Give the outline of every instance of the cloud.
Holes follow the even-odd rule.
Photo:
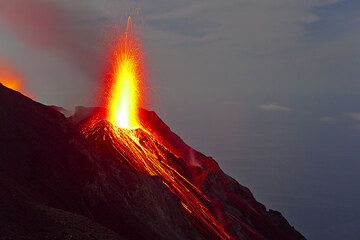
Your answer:
[[[353,112],[351,113],[347,114],[355,121],[360,121],[360,112]]]
[[[142,37],[148,59],[152,85],[164,89],[174,89],[188,95],[189,101],[197,101],[199,97],[212,99],[215,94],[222,98],[232,98],[238,101],[238,96],[243,96],[250,101],[258,102],[254,93],[281,93],[301,92],[310,88],[316,91],[324,86],[321,81],[326,81],[327,88],[338,85],[327,80],[336,78],[332,76],[323,77],[329,70],[338,68],[323,66],[326,62],[334,59],[334,66],[339,62],[356,62],[342,60],[347,58],[337,58],[337,53],[327,56],[330,49],[338,49],[342,46],[352,52],[359,38],[349,38],[354,44],[342,44],[336,41],[329,47],[324,40],[319,44],[309,43],[302,38],[309,33],[308,26],[320,22],[324,19],[316,9],[325,8],[339,1],[335,0],[315,0],[311,1],[295,0],[237,0],[219,1],[213,0],[203,1],[129,0],[79,1],[57,0],[0,0],[0,30],[1,54],[11,59],[21,69],[26,68],[31,75],[32,87],[37,96],[44,92],[36,82],[40,78],[51,82],[47,87],[54,93],[58,90],[53,83],[55,77],[61,79],[63,86],[71,91],[74,83],[82,86],[73,96],[88,94],[88,89],[92,89],[96,83],[84,80],[93,79],[101,79],[92,72],[101,70],[104,57],[104,40],[114,28],[121,27],[124,17],[137,7],[140,11]],[[54,61],[52,54],[61,61],[56,67],[61,74],[53,74],[48,66]],[[59,93],[60,105],[72,102],[77,106],[79,99],[67,96],[62,98]],[[26,43],[21,51],[14,43],[13,38]],[[83,82],[79,83],[78,76],[74,76],[73,71],[85,74]],[[166,92],[160,90],[156,93],[161,98],[167,99]],[[47,95],[45,100],[53,102],[52,94]],[[31,56],[31,61],[24,62],[24,55]],[[165,100],[166,109],[175,108]],[[336,72],[350,73],[355,71],[337,71]],[[341,76],[346,81],[351,78]],[[321,51],[313,52],[323,46]],[[313,58],[319,58],[315,63]]]
[[[206,3],[186,0],[180,3],[158,0],[150,2],[144,1],[139,1],[145,9],[152,9],[149,11],[144,11],[152,29],[159,32],[160,35],[166,37],[177,37],[173,39],[179,44],[184,41],[191,43],[197,43],[199,40],[204,39],[226,45],[230,44],[234,47],[257,48],[261,50],[271,51],[291,45],[306,32],[306,25],[319,21],[320,19],[311,9],[329,5],[338,2],[338,0],[324,0],[304,1],[298,0],[292,1],[290,5],[287,0],[266,0],[268,1],[256,0],[251,1],[243,0],[230,0],[225,2],[213,0],[206,1]],[[266,49],[263,47],[266,43]]]
[[[328,122],[326,123],[336,122],[338,119],[334,117],[324,116],[326,117],[321,117],[320,120],[322,122]]]
[[[265,111],[276,112],[288,112],[293,111],[293,109],[289,107],[284,106],[273,103],[270,103],[261,105],[260,104],[260,108]]]

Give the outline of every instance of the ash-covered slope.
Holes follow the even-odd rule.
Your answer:
[[[0,85],[0,239],[155,239],[203,239],[187,218],[181,209],[180,203],[164,186],[158,178],[148,176],[135,170],[129,166],[94,152],[86,141],[64,116],[52,108],[38,103],[18,93]]]

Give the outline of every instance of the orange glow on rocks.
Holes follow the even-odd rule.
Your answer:
[[[80,127],[82,133],[88,140],[93,141],[99,146],[103,146],[105,141],[108,146],[112,146],[115,154],[111,156],[120,161],[124,159],[135,169],[148,175],[159,177],[167,188],[178,197],[185,212],[199,229],[208,233],[215,239],[224,240],[232,240],[233,238],[227,232],[224,227],[211,211],[208,206],[211,200],[196,186],[190,181],[189,177],[183,170],[177,168],[177,162],[183,160],[178,158],[169,150],[165,146],[161,145],[159,140],[145,127],[131,130],[117,127],[103,120],[101,113],[89,119],[85,124]]]
[[[0,83],[9,88],[22,93],[23,94],[29,96],[29,95],[25,89],[24,86],[22,78],[18,72],[17,72],[12,68],[3,62],[0,62]]]

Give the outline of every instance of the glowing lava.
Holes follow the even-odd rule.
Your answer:
[[[92,141],[98,146],[112,146],[105,151],[110,151],[111,156],[121,162],[125,160],[135,169],[151,176],[158,176],[167,188],[178,197],[184,210],[193,221],[194,225],[211,236],[210,239],[229,240],[233,239],[227,232],[221,223],[209,209],[210,199],[196,186],[191,182],[189,173],[183,168],[179,167],[178,163],[184,160],[175,157],[172,152],[159,143],[155,136],[151,134],[149,130],[144,127],[131,130],[119,128],[102,120],[101,114],[93,116],[80,126],[80,131],[88,140]]]
[[[177,163],[184,160],[174,156],[177,155],[161,145],[155,135],[148,129],[140,123],[139,114],[140,96],[145,95],[140,90],[143,83],[143,55],[139,41],[133,33],[131,27],[131,20],[129,16],[127,24],[126,31],[117,40],[111,61],[109,74],[106,79],[107,91],[105,99],[105,103],[107,107],[106,118],[101,111],[80,126],[81,131],[87,139],[94,141],[94,144],[102,145],[102,141],[110,141],[105,144],[111,146],[115,152],[114,156],[120,161],[126,160],[134,169],[152,176],[156,176],[160,177],[167,188],[178,197],[185,211],[194,222],[201,229],[217,239],[226,240],[232,239],[222,225],[209,208],[210,201],[204,193],[190,181],[190,173],[179,167]],[[105,117],[107,121],[103,121]]]
[[[125,33],[118,39],[114,53],[111,66],[110,83],[110,93],[108,97],[108,120],[113,124],[121,128],[132,129],[139,128],[140,124],[139,125],[138,109],[139,105],[140,87],[141,77],[142,53],[139,41],[133,33],[131,27],[131,19],[129,16]]]

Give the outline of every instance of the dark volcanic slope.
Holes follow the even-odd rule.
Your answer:
[[[119,148],[114,148],[103,141],[104,145],[98,147],[98,141],[90,141],[82,136],[74,125],[91,114],[91,110],[84,108],[78,108],[78,112],[69,120],[52,107],[45,106],[5,87],[0,84],[0,239],[132,239],[137,240],[216,239],[199,230],[183,209],[178,197],[165,186],[161,177],[150,177],[143,171],[137,171],[128,159],[118,152],[126,142],[119,143]],[[222,172],[218,165],[213,159],[198,152],[187,145],[163,123],[159,117],[153,112],[141,110],[141,119],[145,129],[152,133],[157,142],[152,142],[166,155],[170,156],[168,164],[183,174],[190,182],[204,193],[209,200],[207,206],[212,214],[235,239],[299,240],[304,239],[277,211],[268,210],[254,199],[250,191]],[[144,137],[140,144],[149,144]]]
[[[134,156],[129,155],[129,147],[132,143],[131,137],[126,140],[127,131],[117,130],[107,131],[113,127],[101,121],[101,109],[93,109],[94,113],[89,109],[86,114],[76,114],[85,118],[79,125],[80,129],[95,147],[105,154],[112,153],[112,160],[125,155],[133,167],[149,174],[159,175],[170,189],[178,189],[171,180],[177,178],[175,173],[169,180],[169,174],[172,175],[171,171],[167,171],[169,165],[204,193],[210,201],[203,201],[209,210],[231,235],[236,239],[304,239],[304,237],[293,228],[279,212],[271,210],[267,211],[263,205],[255,200],[249,189],[241,185],[222,171],[214,160],[193,149],[187,145],[153,112],[141,110],[141,121],[143,128],[134,132],[139,138],[139,148],[146,147],[153,152],[157,152],[157,157],[149,161],[135,156],[143,155],[141,150]],[[174,192],[182,202],[186,201],[181,193]],[[154,137],[158,141],[154,143],[164,147],[151,147]],[[140,133],[144,130],[151,133],[152,137]],[[192,208],[190,216],[196,215],[196,209]],[[207,239],[216,239],[219,237],[210,237],[205,235]],[[143,162],[146,162],[146,167],[140,167]],[[187,188],[188,196],[193,191]],[[81,113],[85,113],[85,109],[79,108]],[[108,134],[115,131],[115,137]],[[215,222],[209,218],[207,222]],[[201,229],[205,224],[200,224]],[[199,210],[204,206],[198,206]],[[81,119],[77,117],[76,122]],[[136,147],[132,147],[135,152]],[[207,228],[207,232],[212,231]]]
[[[181,209],[179,201],[165,188],[159,179],[145,175],[117,162],[95,154],[88,147],[85,141],[71,125],[64,116],[51,108],[35,102],[14,91],[0,85],[0,174],[1,178],[0,229],[0,239],[7,237],[11,239],[45,239],[49,236],[56,236],[63,239],[85,239],[90,234],[96,239],[108,239],[107,236],[120,239],[154,239],[201,239],[197,231],[193,228]],[[101,226],[97,222],[109,228],[116,234]],[[66,238],[67,234],[74,238]]]
[[[18,240],[39,239],[79,239],[83,240],[92,239],[126,240],[114,232],[94,222],[83,216],[62,210],[54,208],[41,204],[37,204],[26,196],[18,185],[4,176],[0,176],[0,239],[14,239]]]
[[[249,189],[241,185],[235,180],[223,172],[215,160],[195,150],[182,141],[155,113],[151,111],[141,110],[140,115],[143,126],[157,136],[161,144],[178,156],[183,159],[183,164],[191,172],[192,178],[192,183],[204,192],[208,196],[211,201],[212,209],[228,230],[228,232],[238,239],[289,239],[293,240],[300,239],[305,239],[300,233],[295,230],[279,212],[272,210],[267,211],[264,205],[256,201]]]

